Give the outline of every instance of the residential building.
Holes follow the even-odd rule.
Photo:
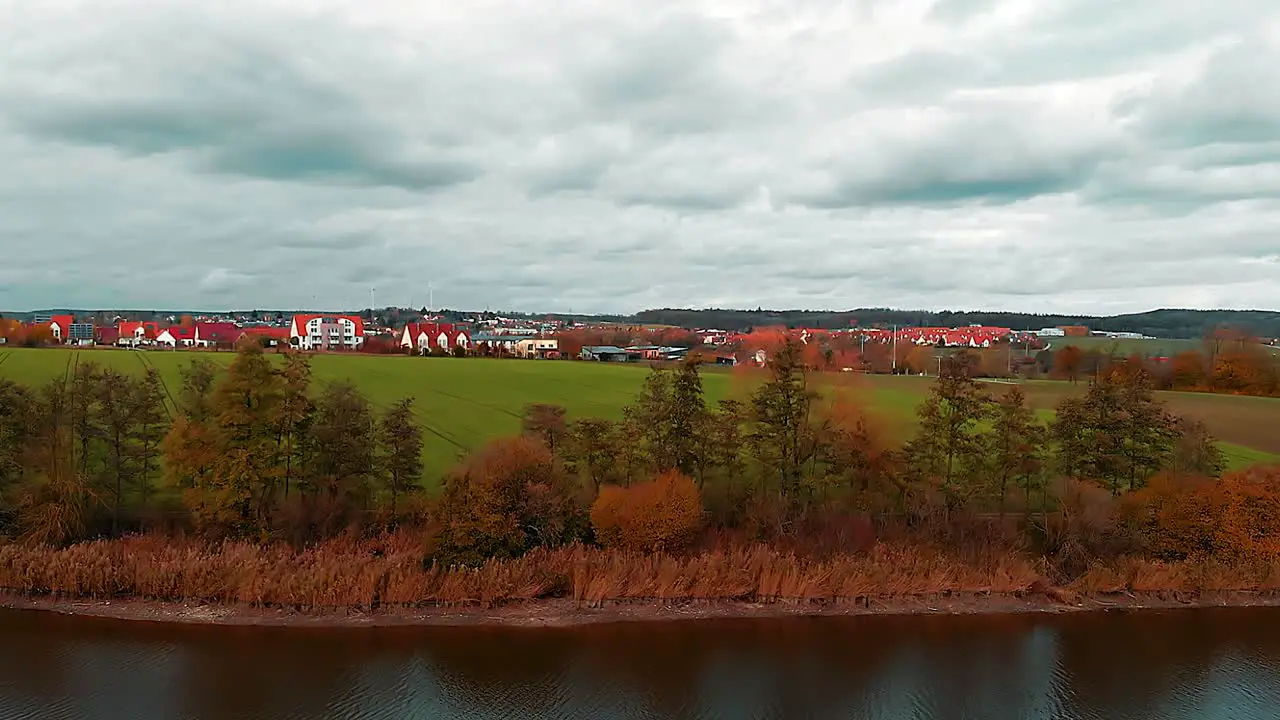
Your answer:
[[[364,322],[359,316],[310,314],[312,315],[294,315],[290,329],[290,343],[304,350],[358,349],[364,343]]]
[[[73,316],[69,315],[53,315],[47,320],[43,321],[37,320],[37,324],[49,325],[53,338],[56,342],[63,343],[69,342],[70,338],[70,327],[74,320]]]
[[[195,329],[192,327],[174,326],[161,331],[156,337],[155,344],[172,348],[185,347],[189,347],[194,344],[195,336]]]
[[[236,344],[246,339],[256,339],[265,347],[275,347],[289,344],[290,336],[290,328],[286,327],[262,326],[251,326],[242,328]]]
[[[515,354],[520,357],[546,359],[559,357],[559,341],[555,338],[545,338],[538,337],[522,339],[515,344]]]
[[[400,346],[407,349],[412,348],[421,354],[426,354],[436,350],[451,352],[457,347],[467,351],[472,345],[472,337],[466,329],[452,323],[425,322],[421,323],[408,323],[401,333]]]
[[[117,345],[135,347],[153,344],[160,331],[157,323],[153,322],[129,321],[121,321],[117,327],[118,334]]]
[[[95,330],[94,340],[100,345],[112,346],[117,344],[119,337],[119,330],[117,326],[98,326]]]
[[[650,345],[648,346],[632,346],[624,349],[636,359],[652,361],[677,360],[682,358],[688,353],[688,348]]]
[[[228,322],[204,322],[206,323],[195,323],[193,344],[197,347],[234,347],[241,334],[241,330],[236,324]]]
[[[505,352],[511,354],[515,354],[517,345],[523,341],[533,339],[537,335],[530,333],[519,334],[513,333],[477,332],[471,337],[473,346],[477,352],[489,354]]]
[[[81,345],[92,344],[94,339],[94,323],[75,322],[74,317],[70,315],[53,315],[47,323],[40,323],[49,325],[54,341],[70,345]]]
[[[1042,328],[1034,333],[1039,337],[1064,337],[1066,333],[1062,328],[1053,327],[1051,328]]]
[[[615,346],[586,346],[581,349],[580,358],[584,360],[588,360],[606,362],[630,362],[633,358],[633,354],[623,348]]]

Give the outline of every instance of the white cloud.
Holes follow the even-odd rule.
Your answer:
[[[1272,90],[1280,80],[1280,9],[1264,0],[1193,0],[1162,11],[1099,0],[803,0],[667,1],[634,6],[588,2],[383,3],[271,1],[181,4],[144,0],[0,2],[0,244],[0,307],[283,307],[360,305],[376,283],[380,301],[421,304],[432,281],[439,300],[454,306],[623,312],[658,305],[986,308],[1109,312],[1172,305],[1280,307],[1276,239],[1280,225],[1280,110]]]

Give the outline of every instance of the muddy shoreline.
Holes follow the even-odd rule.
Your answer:
[[[755,603],[740,601],[618,602],[591,609],[568,599],[539,600],[488,608],[476,606],[424,607],[391,607],[374,610],[341,609],[305,611],[237,605],[167,602],[132,599],[95,600],[0,594],[0,609],[39,611],[78,616],[145,622],[233,626],[336,628],[427,626],[569,627],[604,623],[686,621],[741,618],[836,617],[875,615],[948,615],[1058,613],[1186,608],[1280,606],[1280,592],[1233,591],[1208,593],[1136,592],[1067,597],[1060,593],[974,594],[875,598],[826,603],[804,602]]]

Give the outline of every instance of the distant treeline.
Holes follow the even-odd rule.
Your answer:
[[[936,326],[955,327],[975,324],[1023,329],[1034,329],[1067,325],[1084,325],[1093,330],[1120,332],[1136,332],[1162,338],[1183,339],[1200,338],[1217,328],[1232,327],[1263,337],[1280,337],[1280,312],[1266,311],[1161,309],[1143,313],[1111,316],[1056,315],[1004,312],[975,312],[904,310],[880,308],[864,308],[846,311],[694,309],[653,309],[637,313],[634,318],[637,323],[716,328],[737,331],[763,326],[785,326],[831,329],[857,326]]]

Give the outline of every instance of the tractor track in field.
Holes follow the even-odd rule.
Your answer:
[[[3,365],[9,358],[13,354],[12,351],[7,351],[0,355],[0,365]]]
[[[162,375],[154,365],[150,358],[139,352],[137,355],[145,370],[155,371],[156,376],[165,395],[168,401],[165,405],[166,413],[172,421],[178,410],[178,406]]]
[[[66,392],[68,384],[78,368],[79,351],[73,351],[68,357],[62,380],[62,391]]]
[[[486,409],[508,415],[519,420],[523,419],[520,415],[504,408],[495,406],[476,400],[456,395],[440,390],[431,390],[430,392],[447,397],[472,404]]]

